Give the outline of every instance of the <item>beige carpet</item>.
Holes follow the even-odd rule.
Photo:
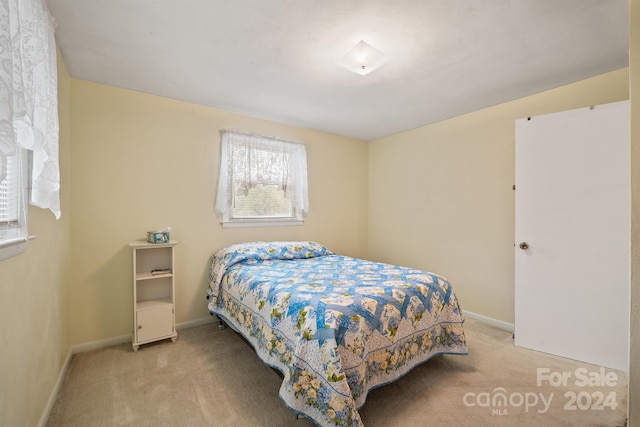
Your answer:
[[[297,419],[284,405],[278,396],[281,378],[263,363],[232,330],[219,330],[215,324],[180,331],[176,342],[167,341],[143,346],[135,354],[127,344],[74,355],[59,395],[48,422],[48,427],[99,426],[287,426],[304,427],[315,425],[307,419]],[[439,356],[418,367],[396,382],[373,390],[359,412],[366,426],[523,426],[624,426],[626,418],[626,377],[624,373],[607,369],[602,376],[598,367],[515,347],[510,333],[467,319],[466,328],[470,353],[465,356]],[[537,386],[537,368],[545,369],[552,381],[568,372],[567,385],[550,386],[547,379]],[[507,397],[506,406],[491,400],[502,392]],[[582,385],[583,376],[587,378],[590,385]]]

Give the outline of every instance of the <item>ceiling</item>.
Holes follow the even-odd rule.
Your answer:
[[[628,0],[218,0],[48,0],[49,9],[56,21],[56,40],[71,77],[139,91],[364,140],[372,140],[628,66]],[[335,63],[361,39],[392,57],[384,66],[362,77],[340,67]]]

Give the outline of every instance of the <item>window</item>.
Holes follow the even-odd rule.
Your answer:
[[[27,227],[27,198],[28,194],[27,183],[27,156],[24,150],[18,149],[14,154],[6,158],[6,170],[5,177],[0,183],[0,259],[6,258],[22,252],[26,249]]]
[[[6,170],[5,179],[0,184],[0,233],[14,227],[19,224],[19,212],[18,201],[20,192],[19,190],[20,186],[18,170],[18,162],[17,155],[6,158]]]
[[[220,169],[216,202],[216,210],[221,214],[223,226],[281,225],[300,224],[308,209],[306,147],[301,143],[230,131],[221,131],[221,146]]]

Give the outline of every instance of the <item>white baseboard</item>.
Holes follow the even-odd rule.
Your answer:
[[[51,411],[52,410],[58,395],[67,372],[69,367],[72,355],[70,350],[67,355],[59,372],[57,379],[51,392],[47,403],[43,411],[40,419],[37,427],[46,427]]]
[[[131,342],[132,338],[132,334],[127,334],[106,339],[94,341],[73,346],[71,350],[72,354],[74,354],[98,349],[120,344],[127,342]],[[180,330],[193,327],[201,326],[206,324],[215,322],[215,319],[210,316],[203,318],[189,321],[176,324],[176,330]]]
[[[189,321],[176,324],[176,330],[180,330],[188,328],[202,326],[211,323],[217,323],[217,319],[213,316],[209,316],[207,317]]]
[[[73,346],[71,349],[72,354],[76,354],[79,353],[98,349],[120,344],[127,342],[131,342],[132,336],[128,334],[102,340],[98,340]]]
[[[515,332],[515,326],[513,323],[509,323],[486,316],[469,311],[463,310],[464,316],[478,321],[510,332]]]

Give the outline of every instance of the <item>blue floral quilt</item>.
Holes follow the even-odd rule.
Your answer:
[[[357,409],[363,405],[369,390],[397,379],[417,365],[438,354],[467,354],[462,313],[449,281],[430,272],[337,255],[316,242],[253,242],[234,245],[221,249],[214,254],[211,266],[208,309],[246,337],[264,362],[279,369],[284,375],[280,396],[292,410],[308,417],[321,426],[363,426]]]

